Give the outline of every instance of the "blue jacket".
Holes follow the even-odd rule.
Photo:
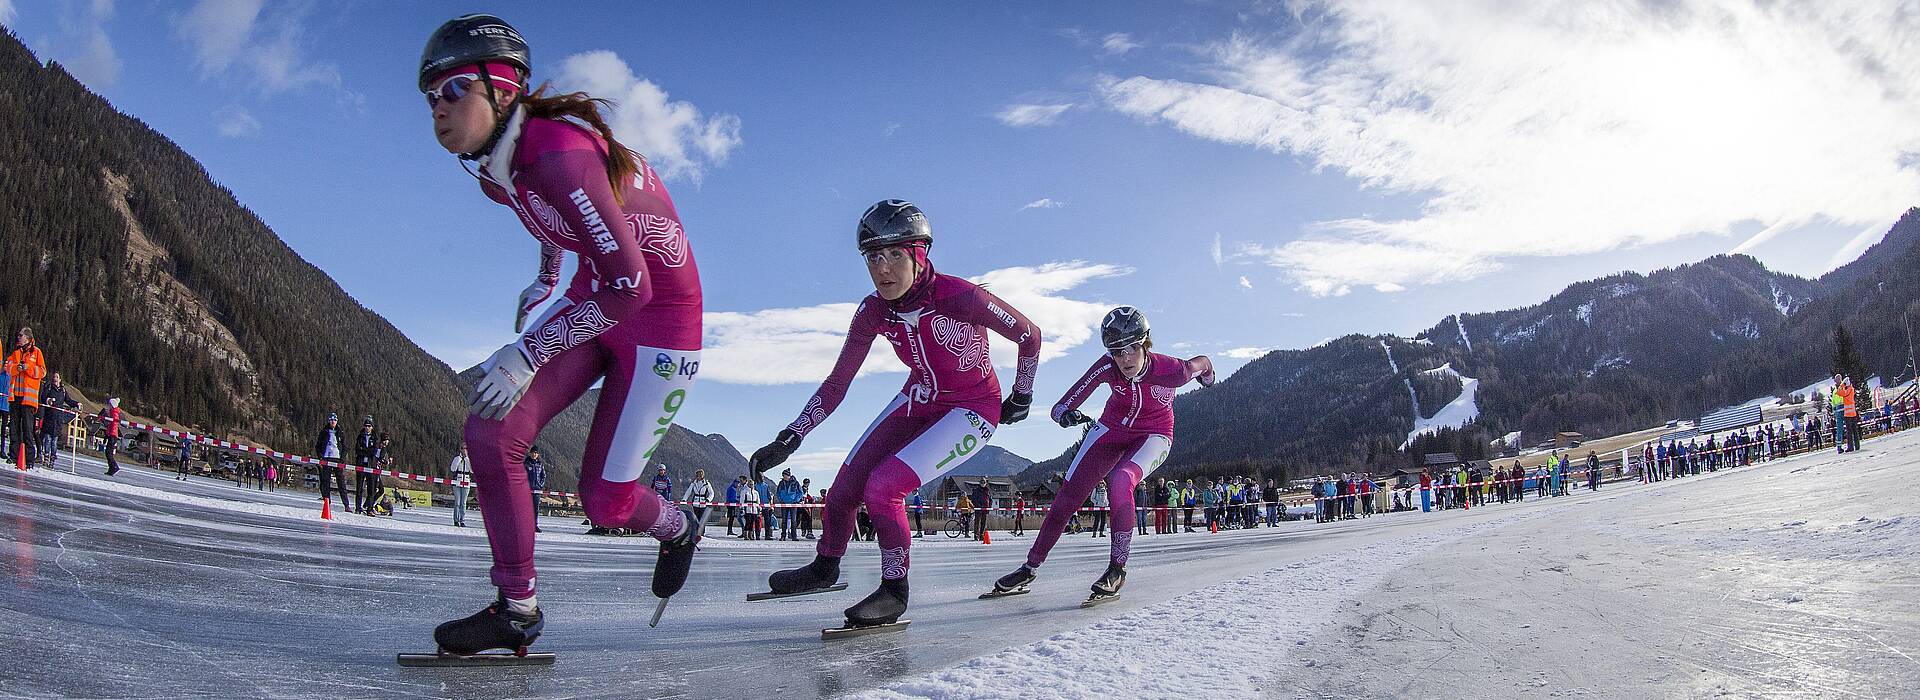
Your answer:
[[[735,503],[739,502],[738,481],[731,482],[726,491],[725,499],[727,503]]]
[[[773,503],[771,497],[772,493],[769,480],[764,478],[756,484],[756,490],[762,504]]]
[[[666,475],[656,473],[651,482],[651,487],[653,491],[664,499],[671,500],[671,490],[672,492],[671,479]]]
[[[9,411],[11,391],[11,377],[10,372],[0,371],[0,413],[4,413]]]
[[[777,502],[785,504],[801,503],[802,498],[802,490],[798,481],[791,479],[783,479],[777,487]]]
[[[543,462],[539,459],[530,457],[525,460],[525,468],[528,482],[531,488],[537,490],[544,489],[547,477]]]

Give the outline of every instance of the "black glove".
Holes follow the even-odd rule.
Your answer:
[[[789,458],[801,444],[802,437],[790,429],[782,429],[773,441],[754,452],[749,461],[750,467],[756,474],[778,466]]]
[[[1057,422],[1062,428],[1069,428],[1078,425],[1092,422],[1092,419],[1088,417],[1078,410],[1068,410],[1061,415]]]
[[[1002,404],[1000,425],[1007,425],[1024,420],[1028,415],[1028,411],[1032,401],[1032,393],[1014,393],[1006,398]]]

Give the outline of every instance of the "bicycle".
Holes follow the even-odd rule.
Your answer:
[[[969,534],[970,526],[969,519],[966,515],[949,517],[945,524],[944,532],[948,538],[958,538]]]

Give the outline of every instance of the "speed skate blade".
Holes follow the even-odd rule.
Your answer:
[[[1004,591],[990,591],[979,596],[979,599],[988,599],[1006,597],[1025,594],[1030,592],[1030,588],[1025,587]]]
[[[1088,608],[1117,599],[1120,595],[1117,593],[1108,595],[1096,595],[1089,598],[1081,604],[1081,608]]]
[[[494,666],[551,665],[557,658],[554,653],[531,653],[521,656],[510,653],[488,653],[465,655],[445,653],[423,654],[412,654],[402,653],[397,655],[398,665],[410,667],[461,667]]]
[[[658,602],[649,623],[649,627],[656,627],[661,619],[669,600],[666,598],[661,598]]]
[[[893,632],[905,629],[910,624],[911,620],[902,620],[892,623],[877,625],[823,629],[821,635],[823,641],[829,641],[873,634]]]
[[[792,593],[785,593],[765,592],[746,595],[746,602],[752,602],[789,597],[793,597],[840,591],[845,590],[849,585],[845,582],[840,582],[827,587]]]

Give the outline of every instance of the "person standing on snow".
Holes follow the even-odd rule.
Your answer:
[[[121,432],[120,422],[122,414],[119,406],[120,402],[118,397],[108,398],[108,406],[102,411],[103,431],[106,440],[103,449],[107,464],[106,476],[113,476],[120,470],[117,461],[117,454]]]
[[[715,494],[712,484],[706,479],[704,469],[696,469],[692,479],[683,495],[683,500],[688,506],[697,520],[704,523],[712,506]]]
[[[455,527],[465,527],[464,518],[467,508],[467,502],[472,484],[472,473],[471,462],[466,445],[462,444],[460,452],[453,460],[449,469],[450,479],[453,483],[453,523]]]
[[[1032,383],[1039,361],[1042,332],[1011,305],[967,280],[935,271],[929,256],[934,234],[922,209],[904,200],[884,200],[867,209],[856,228],[856,242],[876,291],[861,301],[832,372],[797,418],[751,459],[755,469],[770,469],[789,458],[808,434],[837,408],[875,337],[885,336],[911,373],[901,392],[883,411],[844,462],[827,496],[823,532],[813,564],[775,573],[768,580],[773,592],[794,593],[825,588],[836,582],[858,506],[864,504],[878,531],[881,554],[881,588],[845,611],[849,626],[893,624],[907,608],[910,537],[904,516],[904,497],[922,484],[934,482],[981,451],[999,426],[1023,420],[1031,403]],[[990,333],[1019,343],[1012,392],[1004,400],[988,351]]]
[[[27,465],[34,464],[37,458],[36,432],[40,401],[41,383],[46,374],[45,355],[36,343],[31,328],[23,326],[18,332],[14,349],[6,357],[5,362],[11,381],[9,396],[11,405],[9,413],[11,424],[8,461],[18,460],[23,448]]]
[[[320,487],[323,502],[331,499],[332,494],[337,487],[343,511],[353,512],[348,500],[348,491],[343,471],[339,465],[343,457],[345,438],[338,426],[337,414],[328,413],[326,425],[320,430],[312,452],[324,461],[319,467]]]

